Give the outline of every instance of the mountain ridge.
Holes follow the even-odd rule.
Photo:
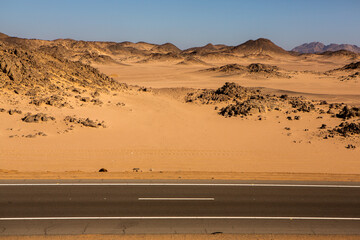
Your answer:
[[[190,48],[184,50],[180,49],[172,43],[156,44],[144,42],[133,42],[125,41],[121,42],[105,41],[88,41],[63,38],[52,40],[30,39],[14,37],[10,37],[5,34],[0,34],[0,41],[10,46],[17,47],[31,51],[37,51],[48,54],[57,58],[63,58],[72,61],[79,61],[85,64],[118,64],[146,63],[155,62],[170,62],[186,64],[207,64],[207,61],[223,60],[236,61],[243,59],[251,59],[255,61],[287,57],[297,57],[302,53],[287,51],[266,38],[261,38],[254,40],[250,40],[235,46],[229,46],[221,44],[214,45],[210,43],[203,46]],[[327,51],[317,54],[326,59],[336,57],[347,58],[352,61],[356,61],[360,55],[348,50],[339,50],[335,51]],[[319,51],[325,47],[323,43],[315,42],[310,45]],[[330,44],[330,48],[334,49],[336,46]]]
[[[320,42],[312,42],[308,43],[305,43],[294,48],[290,51],[300,52],[298,53],[316,53],[333,52],[343,50],[345,50],[356,53],[360,53],[360,49],[357,45],[345,44],[338,44],[332,43],[328,45],[326,45]]]

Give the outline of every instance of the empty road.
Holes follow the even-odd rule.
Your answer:
[[[87,234],[98,233],[102,234],[145,233],[212,233],[216,232],[233,233],[306,233],[360,234],[360,184],[328,183],[270,182],[186,181],[129,182],[119,181],[78,182],[70,181],[9,181],[1,180],[0,185],[0,235],[73,234]]]

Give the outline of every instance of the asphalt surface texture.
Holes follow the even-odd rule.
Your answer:
[[[1,180],[0,185],[0,235],[40,235],[63,234],[93,234],[202,233],[260,233],[313,234],[360,234],[360,184],[336,183],[230,181],[120,181],[39,181]]]

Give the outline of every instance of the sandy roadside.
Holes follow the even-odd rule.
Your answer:
[[[191,180],[268,180],[299,181],[328,181],[351,182],[360,182],[360,174],[335,174],[313,173],[273,173],[229,172],[188,172],[184,171],[170,172],[165,171],[163,172],[109,172],[105,173],[93,172],[24,172],[0,170],[0,179],[86,179],[120,179],[129,180],[142,179],[153,180],[155,179],[168,180],[182,179]]]
[[[227,234],[217,235],[208,235],[180,234],[178,235],[113,235],[88,235],[60,236],[18,236],[0,237],[0,239],[7,240],[46,240],[52,239],[53,240],[115,240],[119,239],[124,240],[143,239],[154,240],[218,240],[282,240],[339,240],[351,240],[360,239],[360,236],[348,235],[254,235]]]

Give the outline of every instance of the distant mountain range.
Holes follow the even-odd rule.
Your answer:
[[[265,58],[268,59],[280,56],[290,56],[290,53],[278,46],[268,39],[260,38],[256,40],[250,40],[236,46],[229,46],[221,44],[217,45],[210,44],[200,47],[195,47],[183,50],[170,43],[160,44],[162,45],[143,42],[134,43],[130,42],[112,42],[90,41],[78,41],[70,39],[58,39],[50,41],[46,40],[17,38],[18,37],[10,37],[6,34],[0,33],[0,43],[8,44],[14,47],[19,47],[51,55],[56,57],[63,58],[73,61],[79,61],[86,64],[95,63],[113,63],[117,62],[130,61],[134,63],[142,63],[168,61],[173,61],[182,64],[199,64],[204,65],[206,60],[223,59],[254,58],[261,59]]]
[[[291,50],[296,52],[303,53],[321,53],[329,51],[333,52],[334,51],[345,50],[357,53],[360,53],[360,47],[356,46],[357,45],[343,44],[332,44],[326,45],[320,42],[313,42],[309,43],[306,43],[296,47]]]
[[[71,39],[42,40],[36,39],[29,39],[14,37],[10,37],[6,34],[0,33],[0,45],[7,49],[21,49],[31,51],[36,55],[41,54],[49,55],[58,59],[64,59],[72,61],[78,61],[85,64],[129,64],[159,62],[171,62],[182,65],[207,65],[211,62],[216,61],[237,61],[247,59],[255,62],[272,59],[288,57],[298,57],[303,53],[315,53],[326,59],[331,58],[346,58],[350,61],[358,61],[360,58],[360,48],[354,45],[344,45],[331,44],[327,46],[321,43],[314,43],[304,44],[293,49],[294,52],[289,52],[278,46],[268,39],[262,38],[254,40],[250,40],[235,46],[229,46],[221,44],[214,45],[210,43],[204,46],[181,50],[172,43],[156,44],[141,42],[134,43],[130,42],[79,41]],[[0,52],[0,68],[2,59]]]

